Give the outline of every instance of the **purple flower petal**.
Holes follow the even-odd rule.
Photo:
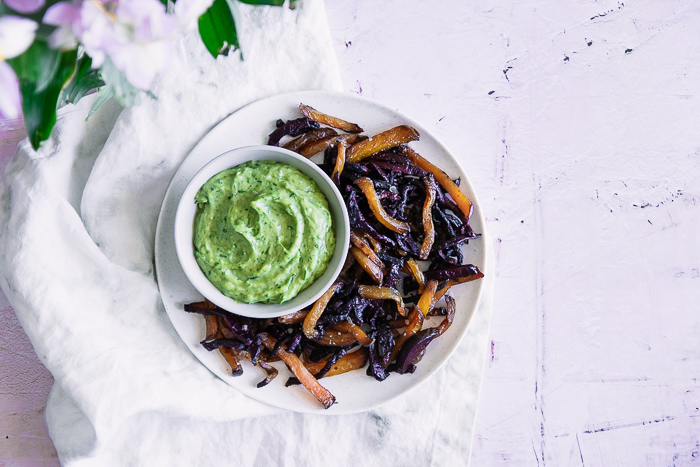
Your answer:
[[[58,26],[70,26],[77,17],[78,19],[80,8],[78,5],[65,1],[63,2],[59,2],[49,7],[46,12],[42,20],[43,23]]]
[[[0,58],[5,59],[13,58],[21,54],[31,45],[34,40],[36,30],[38,26],[37,23],[29,19],[15,16],[4,16],[0,18]]]
[[[0,118],[7,119],[13,119],[19,116],[21,105],[19,85],[15,74],[11,67],[6,62],[0,61],[0,88],[3,92],[0,92]]]
[[[35,12],[42,8],[45,4],[45,0],[3,0],[9,7],[18,12],[26,14]]]

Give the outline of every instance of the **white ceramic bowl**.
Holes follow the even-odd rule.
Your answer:
[[[205,165],[189,182],[178,204],[174,224],[175,247],[179,261],[185,274],[194,287],[206,298],[220,307],[237,314],[255,318],[273,318],[297,311],[316,301],[330,286],[340,273],[349,247],[350,231],[349,218],[345,204],[336,186],[324,172],[313,162],[291,151],[282,148],[269,146],[250,146],[229,151],[217,157]],[[274,161],[289,164],[313,179],[327,199],[333,222],[336,246],[330,261],[325,271],[318,279],[292,299],[280,304],[247,304],[237,302],[221,293],[205,276],[195,259],[193,242],[194,222],[197,206],[194,200],[196,194],[203,184],[216,174],[245,162],[258,160]]]

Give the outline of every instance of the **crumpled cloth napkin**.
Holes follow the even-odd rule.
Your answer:
[[[158,100],[146,99],[138,106],[124,110],[110,102],[85,122],[91,99],[63,109],[51,138],[35,153],[25,139],[8,167],[0,191],[0,283],[38,355],[55,378],[46,409],[46,422],[63,466],[180,465],[246,465],[307,466],[322,465],[467,465],[484,358],[466,358],[475,354],[485,356],[491,301],[490,285],[486,287],[481,304],[459,349],[442,370],[422,386],[374,411],[355,415],[324,416],[289,413],[249,399],[214,376],[194,358],[171,326],[160,299],[153,267],[155,225],[164,193],[175,170],[197,141],[222,118],[250,102],[279,93],[307,89],[340,90],[341,85],[321,0],[304,0],[297,9],[240,6],[239,32],[246,57],[211,58],[195,35],[180,41],[174,67],[153,89]]]

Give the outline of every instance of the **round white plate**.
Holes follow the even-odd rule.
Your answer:
[[[360,125],[369,136],[401,124],[407,124],[416,128],[421,136],[419,141],[410,143],[411,147],[455,178],[461,177],[461,189],[473,203],[474,209],[470,224],[476,233],[483,232],[484,222],[479,203],[467,176],[451,153],[421,124],[395,110],[371,100],[350,94],[321,91],[308,91],[280,95],[258,101],[240,109],[219,123],[198,143],[179,167],[165,195],[156,230],[155,263],[158,282],[164,306],[173,325],[186,345],[203,364],[228,384],[250,397],[267,404],[298,412],[330,414],[354,413],[372,409],[412,389],[435,373],[450,356],[464,335],[479,303],[483,281],[479,280],[453,287],[450,292],[457,302],[457,310],[453,324],[445,334],[431,343],[414,373],[402,375],[393,373],[382,383],[367,375],[363,369],[324,379],[320,382],[336,396],[336,404],[326,410],[300,385],[285,388],[284,384],[291,374],[281,362],[274,365],[280,370],[278,377],[265,387],[257,389],[256,384],[265,377],[265,372],[243,361],[243,375],[232,378],[229,367],[219,352],[208,352],[199,343],[204,337],[204,320],[201,316],[184,312],[184,304],[204,299],[189,282],[181,268],[176,255],[173,228],[177,205],[190,179],[208,162],[226,151],[240,147],[267,143],[267,135],[273,130],[277,119],[289,120],[301,116],[297,106],[302,102],[326,113]],[[465,262],[475,264],[486,274],[490,273],[483,240],[473,240],[464,248]],[[426,326],[437,325],[442,318],[431,318]],[[481,354],[469,358],[482,358]]]

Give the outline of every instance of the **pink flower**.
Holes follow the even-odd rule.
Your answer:
[[[85,47],[86,53],[93,59],[93,67],[99,67],[104,63],[105,57],[109,57],[117,69],[124,72],[129,82],[137,88],[143,90],[149,90],[155,77],[167,70],[174,51],[174,39],[179,31],[175,17],[167,14],[163,5],[157,0],[123,0],[116,4],[112,2],[101,4],[97,2],[84,2],[80,12],[80,20],[83,31],[81,39]]]
[[[4,60],[18,56],[30,47],[34,39],[38,25],[34,21],[24,18],[13,16],[2,16],[0,20],[0,116],[10,119],[17,118],[20,112],[21,105],[18,81],[14,71]]]
[[[44,6],[45,2],[44,0],[5,0],[4,3],[17,12],[27,14],[36,12]]]
[[[49,46],[55,49],[69,50],[77,47],[78,42],[77,37],[82,36],[82,31],[80,19],[80,6],[81,2],[73,3],[67,1],[63,1],[50,6],[43,17],[42,22],[49,25],[58,26],[49,38]]]
[[[122,0],[118,1],[96,0],[77,0],[77,2],[63,1],[52,5],[47,11],[42,22],[59,27],[49,37],[49,46],[58,49],[73,49],[80,42],[84,45],[86,54],[91,57],[93,68],[100,68],[108,57],[119,71],[123,72],[130,83],[142,91],[150,89],[155,77],[167,71],[174,51],[174,40],[179,33],[196,28],[198,18],[211,6],[214,0],[179,0],[175,3],[173,15],[167,13],[163,4],[158,0]]]

